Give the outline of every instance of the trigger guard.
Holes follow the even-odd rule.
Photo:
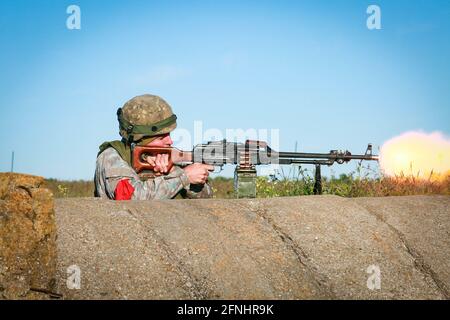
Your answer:
[[[219,167],[215,167],[214,171],[211,173],[220,173],[222,170],[223,172],[223,170],[222,166],[217,166]],[[217,168],[220,170],[216,171],[216,169]]]

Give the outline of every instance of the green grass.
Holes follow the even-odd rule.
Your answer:
[[[338,177],[333,176],[322,178],[322,184],[323,194],[336,195],[346,197],[374,197],[391,196],[414,195],[426,195],[437,194],[450,195],[450,174],[440,180],[432,179],[419,179],[417,175],[406,175],[402,174],[394,177],[385,176],[373,170],[369,167],[359,166],[355,171],[348,174],[342,174]],[[296,196],[301,195],[309,195],[313,194],[314,186],[314,181],[312,174],[300,168],[292,168],[287,176],[282,172],[276,177],[269,178],[265,177],[258,177],[257,184],[257,197],[263,197]]]
[[[362,197],[408,195],[424,195],[437,194],[450,195],[450,176],[440,180],[427,179],[423,180],[411,175],[402,175],[395,177],[387,177],[374,172],[369,168],[358,167],[355,171],[349,174],[342,174],[338,177],[323,177],[322,185],[324,194],[338,195],[345,197]],[[262,198],[289,196],[312,195],[314,186],[313,174],[300,168],[291,168],[287,175],[282,171],[277,176],[257,178],[257,197]],[[47,179],[45,184],[53,193],[56,198],[73,197],[92,197],[94,190],[94,181],[67,181],[52,179]],[[209,180],[214,192],[215,198],[234,198],[233,183],[233,178],[219,177]]]
[[[94,197],[94,182],[92,181],[81,180],[71,181],[52,179],[46,179],[44,186],[48,188],[53,193],[56,198],[79,197]]]

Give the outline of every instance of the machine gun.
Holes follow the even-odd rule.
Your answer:
[[[158,154],[168,154],[169,160],[169,170],[174,165],[182,166],[194,163],[201,163],[221,167],[227,164],[236,165],[234,179],[234,189],[237,198],[252,198],[256,197],[256,166],[261,165],[280,164],[278,165],[310,164],[315,165],[315,177],[314,194],[322,194],[322,189],[321,166],[324,165],[330,166],[336,163],[341,164],[349,162],[351,160],[361,160],[378,161],[378,156],[372,154],[372,144],[368,144],[365,154],[361,155],[353,155],[348,151],[332,150],[328,153],[279,152],[272,150],[265,141],[248,140],[244,143],[228,142],[224,140],[219,141],[213,141],[195,146],[192,151],[183,151],[173,147],[153,147],[132,145],[132,163],[134,170],[138,173],[145,171],[150,171],[154,168],[145,160],[149,156],[155,156]]]

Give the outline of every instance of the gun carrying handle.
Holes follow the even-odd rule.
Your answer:
[[[266,141],[254,140],[246,140],[246,143],[245,143],[247,147],[254,146],[258,147],[257,148],[265,150],[268,156],[270,157],[274,151],[269,147]]]
[[[267,142],[258,140],[246,140],[246,145],[250,145],[257,146],[263,148],[267,148],[268,146],[267,147]]]

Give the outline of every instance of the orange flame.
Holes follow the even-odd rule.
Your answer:
[[[384,173],[389,176],[400,175],[413,176],[424,179],[440,179],[450,175],[450,139],[446,137],[440,132],[434,132],[429,134],[422,132],[411,132],[404,133],[385,142],[381,148],[380,153],[380,166]]]

